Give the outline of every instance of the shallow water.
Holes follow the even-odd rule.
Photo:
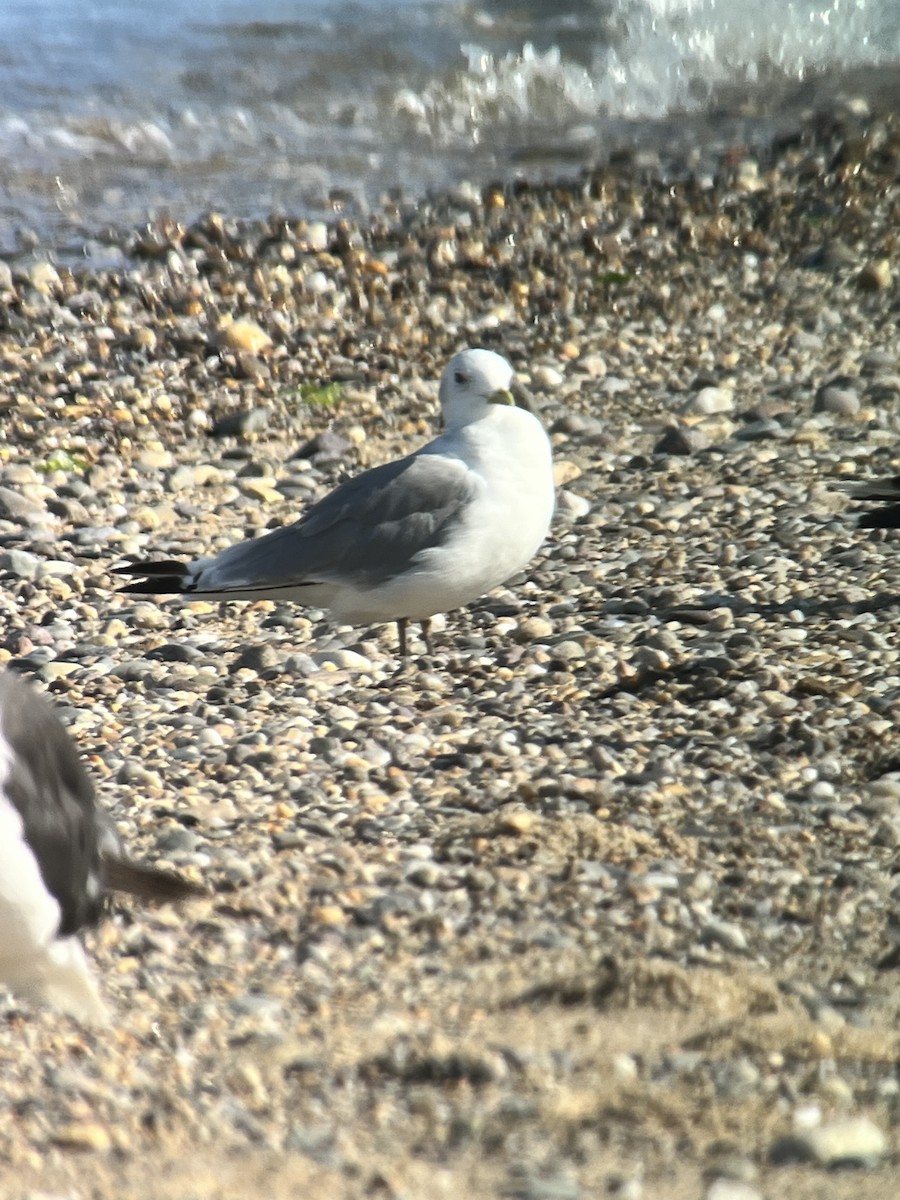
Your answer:
[[[8,253],[29,241],[29,234],[71,248],[107,226],[124,227],[164,212],[188,220],[209,207],[252,217],[270,212],[327,213],[340,206],[363,211],[389,190],[410,199],[459,179],[563,172],[602,159],[612,146],[629,141],[683,154],[714,139],[762,137],[796,108],[843,91],[895,90],[900,74],[900,5],[890,0],[638,0],[486,0],[478,5],[436,0],[400,0],[389,6],[374,0],[206,0],[129,3],[113,0],[6,0],[0,9],[0,251]]]

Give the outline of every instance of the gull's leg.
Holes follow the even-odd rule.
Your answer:
[[[396,622],[398,635],[399,649],[399,656],[404,661],[407,657],[407,638],[406,634],[407,626],[407,618],[399,618]]]
[[[426,618],[420,621],[421,630],[427,653],[430,655],[434,655],[433,645],[431,639],[431,618]]]

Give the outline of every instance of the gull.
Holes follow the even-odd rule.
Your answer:
[[[92,786],[66,730],[42,695],[9,670],[0,674],[0,983],[18,992],[45,1000],[85,1022],[104,1022],[109,1016],[77,932],[100,921],[106,890],[124,891],[149,900],[178,900],[201,890],[176,875],[128,859],[110,815],[97,808]]]
[[[872,511],[864,513],[858,518],[858,527],[872,529],[881,528],[900,528],[900,475],[856,484],[844,484],[840,488],[853,499],[877,502],[881,505]]]
[[[546,537],[554,510],[553,464],[549,439],[505,357],[484,349],[467,349],[455,355],[444,370],[438,390],[445,432],[408,456],[355,475],[316,503],[298,521],[192,562],[142,560],[114,568],[114,572],[139,577],[122,591],[147,594],[175,593],[189,598],[254,600],[262,598],[292,600],[327,609],[337,622],[355,624],[397,622],[400,656],[405,659],[407,621],[420,621],[426,648],[431,654],[430,619],[434,614],[463,606],[502,583],[527,565]]]

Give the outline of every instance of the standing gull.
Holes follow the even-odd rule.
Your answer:
[[[406,657],[406,622],[418,619],[430,653],[429,622],[434,614],[464,605],[505,581],[527,565],[547,535],[554,508],[552,455],[548,437],[515,381],[511,365],[496,352],[469,348],[453,357],[442,375],[439,395],[445,430],[441,436],[406,457],[369,470],[349,480],[316,503],[297,522],[191,562],[143,560],[115,568],[117,572],[141,577],[122,590],[139,593],[172,593],[203,599],[288,599],[328,609],[337,621],[355,624],[397,621],[401,657]]]
[[[0,985],[47,1000],[82,1020],[103,1021],[107,1012],[77,934],[80,929],[99,922],[106,889],[129,892],[144,899],[178,900],[200,890],[175,875],[128,860],[110,817],[96,807],[92,786],[67,732],[50,707],[36,691],[9,671],[0,674]]]

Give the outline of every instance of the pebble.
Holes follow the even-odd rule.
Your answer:
[[[890,261],[885,258],[873,260],[863,266],[858,275],[856,282],[860,290],[867,291],[877,291],[889,288],[892,282],[892,271]]]
[[[24,550],[11,549],[0,552],[0,574],[9,574],[21,579],[36,579],[41,572],[43,560],[36,555]]]
[[[713,1181],[707,1189],[705,1195],[705,1200],[764,1200],[762,1193],[750,1184],[739,1180],[721,1178]]]
[[[702,415],[709,415],[732,412],[735,406],[733,392],[726,388],[710,386],[699,388],[682,406],[680,411],[685,414]]]
[[[553,367],[545,365],[540,365],[534,371],[532,377],[532,381],[535,387],[548,391],[553,391],[559,388],[564,381],[564,376],[560,371]]]
[[[219,329],[219,336],[221,344],[230,349],[240,352],[245,352],[255,355],[270,350],[273,344],[272,339],[258,323],[248,318],[225,322]]]
[[[877,1166],[887,1152],[888,1147],[885,1133],[868,1117],[849,1117],[826,1122],[810,1130],[804,1137],[804,1144],[808,1147],[810,1155],[820,1166],[830,1169],[841,1167],[854,1167],[872,1169]]]
[[[113,1144],[109,1131],[100,1124],[89,1122],[74,1122],[58,1128],[52,1135],[52,1139],[57,1145],[75,1150],[92,1152],[104,1154],[112,1150]]]
[[[349,649],[336,649],[316,652],[311,656],[314,663],[318,666],[331,666],[337,669],[357,671],[370,671],[373,665],[371,660],[364,655]]]
[[[669,427],[653,448],[653,454],[682,455],[691,455],[699,453],[709,448],[712,444],[708,435],[700,428],[677,425]]]
[[[701,936],[705,941],[719,945],[725,949],[740,953],[746,953],[749,948],[746,936],[741,928],[733,922],[729,922],[718,919],[708,919],[701,930]]]
[[[859,413],[861,405],[857,391],[851,387],[832,385],[823,385],[817,392],[814,404],[814,411],[820,411],[829,412],[839,416],[855,416]]]
[[[554,632],[553,623],[545,617],[533,616],[524,619],[518,623],[516,634],[516,640],[524,642],[543,641],[551,637]]]
[[[269,427],[270,421],[270,410],[263,406],[258,406],[239,413],[227,414],[217,419],[211,426],[211,436],[216,437],[247,437],[261,433]]]

